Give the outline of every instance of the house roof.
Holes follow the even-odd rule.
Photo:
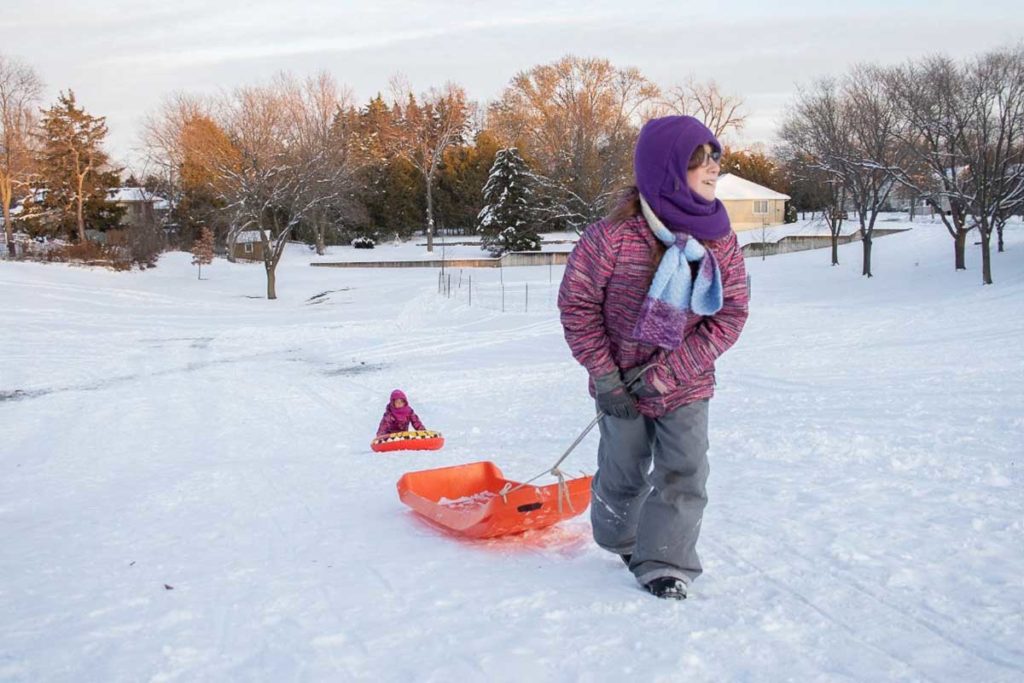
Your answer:
[[[256,243],[261,242],[261,231],[257,230],[245,230],[238,233],[235,239],[235,243],[239,244],[250,243]],[[270,240],[271,236],[269,232],[264,231],[266,234],[268,240]]]
[[[730,173],[721,175],[718,181],[716,189],[716,197],[721,200],[766,200],[770,199],[789,200],[790,196],[773,190]]]
[[[148,202],[152,202],[156,210],[164,210],[169,208],[169,202],[165,198],[148,191],[144,188],[138,187],[120,187],[116,188],[111,188],[107,191],[108,195],[108,201],[118,203]]]

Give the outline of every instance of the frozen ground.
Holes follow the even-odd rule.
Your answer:
[[[198,282],[185,254],[168,254],[155,270],[125,274],[56,265],[0,262],[0,681],[325,681],[354,680],[779,681],[1020,681],[1024,673],[1024,232],[1018,224],[1007,234],[1008,252],[993,255],[995,286],[981,287],[977,247],[970,247],[968,272],[952,272],[952,241],[940,226],[919,225],[913,231],[876,241],[874,279],[859,276],[860,244],[841,247],[842,267],[830,268],[826,250],[749,260],[753,308],[745,336],[719,364],[718,396],[712,403],[712,474],[701,548],[706,570],[685,603],[664,603],[641,592],[618,560],[592,545],[586,515],[543,533],[486,542],[455,541],[417,519],[397,500],[395,483],[403,471],[489,459],[514,478],[530,478],[552,462],[593,415],[583,376],[563,343],[546,268],[504,270],[506,287],[532,282],[530,311],[502,313],[482,299],[439,296],[435,270],[310,269],[310,252],[294,248],[279,267],[279,301],[265,301],[262,266],[215,262]],[[448,438],[443,451],[378,455],[368,447],[391,388],[403,387],[424,422]],[[570,470],[593,470],[595,441],[591,436],[566,463]],[[479,287],[494,287],[495,272],[474,271]]]

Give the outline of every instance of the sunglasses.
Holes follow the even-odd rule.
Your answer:
[[[720,165],[722,155],[721,151],[712,148],[710,152],[704,146],[700,146],[695,151],[689,162],[688,167],[690,170],[706,166],[713,162]]]

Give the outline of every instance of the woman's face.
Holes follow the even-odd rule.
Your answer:
[[[716,186],[720,170],[720,163],[712,158],[712,148],[710,144],[706,144],[697,149],[691,159],[687,173],[687,183],[690,189],[699,196],[710,202],[715,200]]]

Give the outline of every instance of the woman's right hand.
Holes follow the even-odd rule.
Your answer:
[[[595,379],[595,385],[596,401],[600,410],[607,415],[622,419],[636,419],[639,415],[636,399],[627,389],[623,383],[619,372],[617,371]]]

